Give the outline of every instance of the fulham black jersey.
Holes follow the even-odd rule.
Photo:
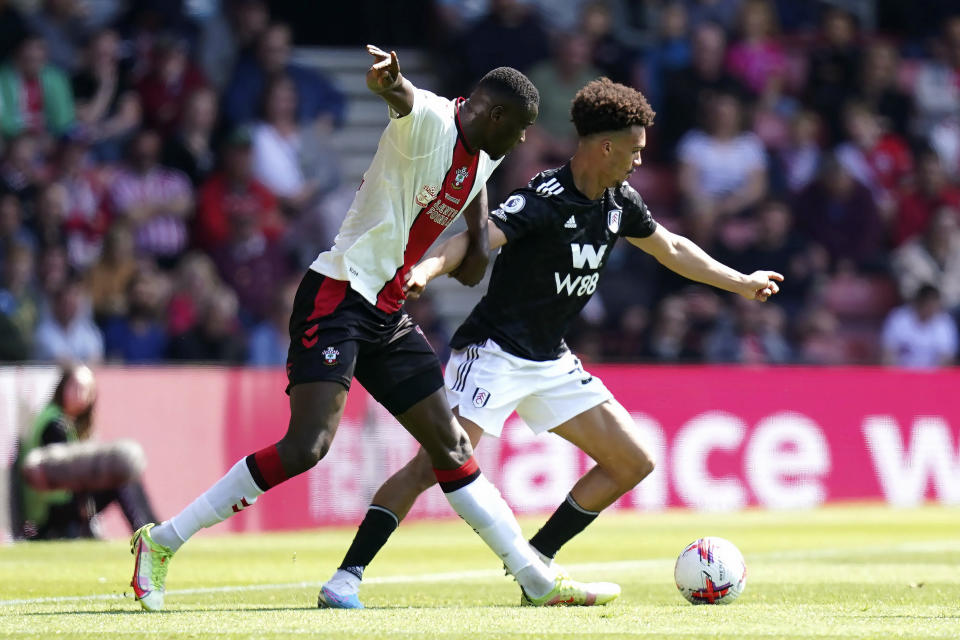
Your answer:
[[[656,223],[638,193],[625,182],[618,187],[607,189],[598,200],[590,200],[575,188],[569,163],[560,168],[544,171],[533,178],[527,187],[514,191],[489,217],[508,238],[495,261],[487,292],[453,336],[450,344],[457,350],[491,338],[509,353],[526,359],[539,361],[556,359],[567,350],[564,337],[571,323],[595,291],[602,271],[619,236],[646,238],[656,230]]]

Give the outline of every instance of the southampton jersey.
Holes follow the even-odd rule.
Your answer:
[[[561,168],[539,173],[526,188],[515,191],[489,217],[508,238],[494,264],[488,291],[454,335],[451,345],[458,350],[491,337],[505,350],[519,357],[538,361],[556,359],[566,351],[564,336],[571,323],[595,291],[602,271],[618,236],[646,238],[656,230],[656,224],[638,193],[625,182],[615,189],[607,189],[599,200],[589,200],[575,188],[568,163]]]
[[[331,249],[319,255],[310,268],[331,278],[350,282],[350,287],[386,313],[398,310],[403,302],[402,286],[409,268],[419,260],[434,241],[476,195],[499,163],[483,152],[470,149],[460,131],[458,111],[462,100],[455,102],[417,88],[412,111],[403,118],[391,110],[391,119],[380,139],[377,151],[364,177]]]

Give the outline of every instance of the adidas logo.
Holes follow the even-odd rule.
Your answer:
[[[565,228],[569,229],[573,229],[577,228],[576,222],[574,217],[572,214],[569,219],[565,222],[564,227]]]
[[[544,197],[548,197],[553,195],[557,195],[563,192],[564,188],[560,184],[556,178],[551,178],[551,179],[541,184],[536,188],[536,192]]]

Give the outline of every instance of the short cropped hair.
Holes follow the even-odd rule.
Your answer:
[[[539,107],[540,96],[538,90],[528,78],[521,72],[511,67],[499,67],[490,71],[479,81],[477,88],[498,96],[513,100],[519,105],[529,110]]]
[[[576,94],[571,107],[572,120],[579,136],[583,137],[602,132],[623,130],[635,125],[646,127],[652,126],[655,113],[643,95],[638,91],[622,84],[615,83],[604,76],[587,84]]]

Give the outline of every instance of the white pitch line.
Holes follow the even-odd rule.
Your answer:
[[[960,540],[938,540],[866,547],[834,548],[756,553],[746,555],[747,561],[788,559],[793,560],[810,560],[885,552],[890,553],[950,551],[960,549]],[[400,584],[455,581],[462,580],[484,580],[504,577],[504,570],[486,569],[413,575],[372,577],[364,580],[364,584]],[[188,595],[315,588],[322,586],[325,581],[303,581],[287,583],[271,583],[168,590],[167,595]],[[572,564],[563,566],[573,572],[621,572],[645,569],[674,563],[674,557],[636,560]],[[0,606],[8,606],[96,601],[122,600],[129,598],[128,594],[111,593],[74,596],[48,597],[0,600]]]

